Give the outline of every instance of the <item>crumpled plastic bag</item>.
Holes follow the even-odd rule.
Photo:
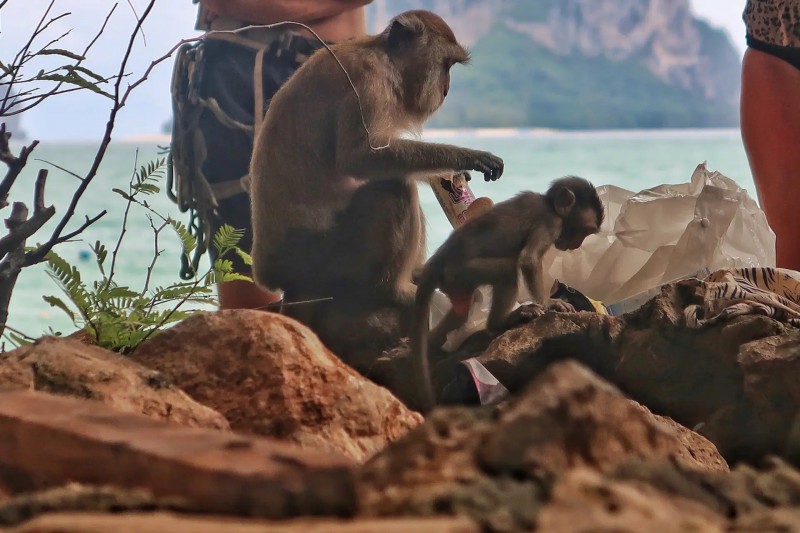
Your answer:
[[[579,290],[591,298],[612,304],[666,283],[691,275],[699,271],[758,266],[775,267],[775,236],[757,202],[734,181],[718,172],[708,170],[705,162],[697,166],[689,183],[659,186],[636,193],[610,185],[599,187],[598,191],[606,209],[606,218],[599,234],[587,238],[580,249],[568,252],[553,250],[546,255],[544,263],[546,282],[557,279]]]
[[[758,266],[775,267],[775,237],[763,212],[752,197],[734,181],[718,172],[708,170],[705,162],[697,166],[689,183],[660,185],[637,193],[612,185],[598,186],[598,192],[607,212],[600,233],[587,238],[578,250],[563,252],[552,249],[544,258],[545,286],[550,287],[556,279],[578,290],[589,297],[609,305],[611,310],[625,311],[633,309],[657,293],[657,286],[691,276],[704,276],[715,270]],[[454,350],[468,336],[484,327],[491,303],[491,288],[482,286],[474,295],[467,323],[449,334],[444,350]],[[431,326],[435,325],[449,308],[449,302],[443,294],[437,292],[431,310]],[[521,281],[519,302],[530,301],[530,295]]]

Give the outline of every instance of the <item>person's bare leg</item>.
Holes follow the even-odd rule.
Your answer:
[[[280,311],[279,306],[275,305],[268,307],[264,307],[281,300],[281,294],[266,291],[258,286],[254,283],[240,280],[218,283],[217,287],[220,309],[261,309],[276,312]]]
[[[756,50],[748,49],[745,54],[742,67],[741,118],[742,137],[756,186],[760,203],[777,238],[777,266],[800,271],[800,161],[800,70],[780,59]]]

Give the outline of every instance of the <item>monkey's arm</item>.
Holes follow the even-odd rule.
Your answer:
[[[553,237],[543,230],[536,230],[529,237],[526,245],[520,255],[519,264],[520,270],[526,285],[533,298],[534,303],[542,305],[546,305],[549,300],[549,294],[545,291],[543,275],[542,260],[544,254],[553,242]]]
[[[534,303],[542,307],[542,313],[546,308],[562,312],[575,312],[574,307],[566,302],[558,299],[550,299],[550,292],[545,288],[542,261],[543,255],[550,248],[549,244],[542,249],[542,245],[552,242],[554,238],[548,235],[546,231],[541,231],[538,238],[532,237],[520,257],[520,269],[526,284],[533,298]]]
[[[396,138],[390,138],[375,136],[368,140],[365,134],[358,134],[356,142],[340,142],[337,148],[337,168],[340,174],[366,180],[373,179],[389,179],[404,178],[413,174],[433,173],[438,171],[465,170],[475,170],[483,173],[487,181],[499,179],[503,172],[503,160],[488,152],[470,149],[451,145]]]

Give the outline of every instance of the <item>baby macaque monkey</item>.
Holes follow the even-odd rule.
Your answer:
[[[568,176],[554,181],[544,195],[527,191],[500,203],[456,229],[432,256],[418,275],[413,328],[411,332],[411,352],[416,364],[422,392],[421,407],[425,413],[435,406],[428,361],[428,346],[440,346],[444,343],[447,333],[459,327],[466,321],[474,290],[483,284],[492,286],[492,301],[487,326],[490,332],[500,332],[509,327],[509,315],[517,299],[518,287],[518,272],[521,272],[534,303],[542,311],[546,307],[560,308],[551,302],[544,286],[542,261],[545,253],[553,246],[560,250],[573,250],[579,248],[587,236],[597,233],[604,219],[604,209],[594,186],[583,178]],[[429,336],[428,325],[431,297],[437,288],[447,295],[453,306]],[[528,313],[531,318],[541,313]]]

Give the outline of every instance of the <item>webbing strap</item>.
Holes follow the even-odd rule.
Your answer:
[[[263,121],[264,117],[263,59],[266,52],[270,50],[272,43],[265,43],[243,37],[235,33],[211,32],[206,35],[210,38],[230,42],[256,50],[253,73],[254,107],[254,123],[252,130],[254,139]],[[216,201],[222,200],[243,193],[249,193],[249,175],[245,175],[238,178],[221,182],[210,184],[210,189]],[[204,103],[221,123],[250,131],[250,127],[233,120],[222,111],[215,100],[211,99]]]
[[[218,201],[227,198],[243,193],[249,193],[250,176],[247,174],[242,177],[217,183],[209,184],[211,192]]]
[[[263,78],[263,60],[264,54],[267,48],[263,47],[257,51],[255,59],[254,74],[254,128],[253,132],[254,136],[254,142],[264,118]]]

